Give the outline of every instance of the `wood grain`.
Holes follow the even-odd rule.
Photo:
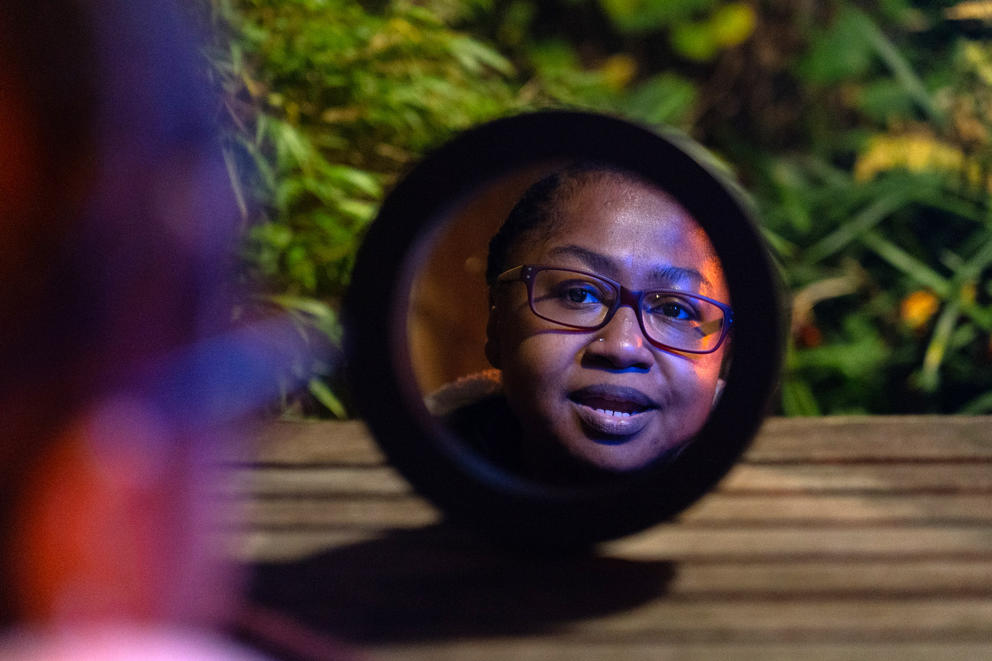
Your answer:
[[[715,490],[672,521],[600,547],[594,556],[555,559],[502,551],[451,527],[388,466],[361,423],[274,423],[261,429],[256,446],[236,450],[226,457],[212,495],[229,512],[218,525],[217,539],[230,555],[255,567],[254,601],[296,619],[303,629],[355,642],[373,659],[507,659],[512,661],[574,659],[868,659],[901,661],[992,658],[992,417],[906,416],[768,420],[748,452]]]

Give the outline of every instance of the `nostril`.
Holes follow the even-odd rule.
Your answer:
[[[624,369],[633,368],[645,371],[650,369],[652,355],[643,339],[633,339],[623,334],[607,334],[595,338],[589,342],[582,356],[582,361],[585,366],[612,369]]]

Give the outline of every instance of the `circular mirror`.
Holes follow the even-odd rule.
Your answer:
[[[690,154],[702,152],[683,138],[661,136],[621,120],[586,113],[543,112],[499,120],[463,133],[420,163],[388,196],[360,251],[345,308],[348,373],[360,411],[390,459],[412,483],[456,520],[481,528],[508,543],[572,548],[635,531],[675,514],[703,494],[731,467],[759,426],[776,381],[782,350],[782,313],[774,269],[744,203],[721,177]]]

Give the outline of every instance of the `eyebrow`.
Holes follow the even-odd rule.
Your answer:
[[[598,273],[604,273],[610,276],[616,276],[620,269],[613,259],[597,252],[575,245],[567,245],[554,247],[548,252],[552,256],[572,256],[582,261],[590,268]],[[650,281],[668,285],[677,284],[689,284],[697,287],[701,285],[710,285],[708,279],[695,269],[675,266],[666,264],[655,267],[650,274]]]

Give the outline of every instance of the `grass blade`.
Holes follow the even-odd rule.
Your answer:
[[[939,384],[939,369],[945,355],[952,333],[960,315],[960,305],[958,301],[953,301],[944,307],[939,317],[932,337],[925,354],[920,380],[920,384],[925,392],[934,392]]]
[[[896,268],[925,286],[929,287],[941,297],[945,299],[949,298],[953,289],[950,282],[928,266],[876,232],[868,230],[861,238],[863,243]]]
[[[863,209],[852,219],[816,243],[807,250],[805,260],[807,264],[813,264],[835,253],[875,226],[908,201],[908,195],[903,192],[893,192],[881,197]]]

